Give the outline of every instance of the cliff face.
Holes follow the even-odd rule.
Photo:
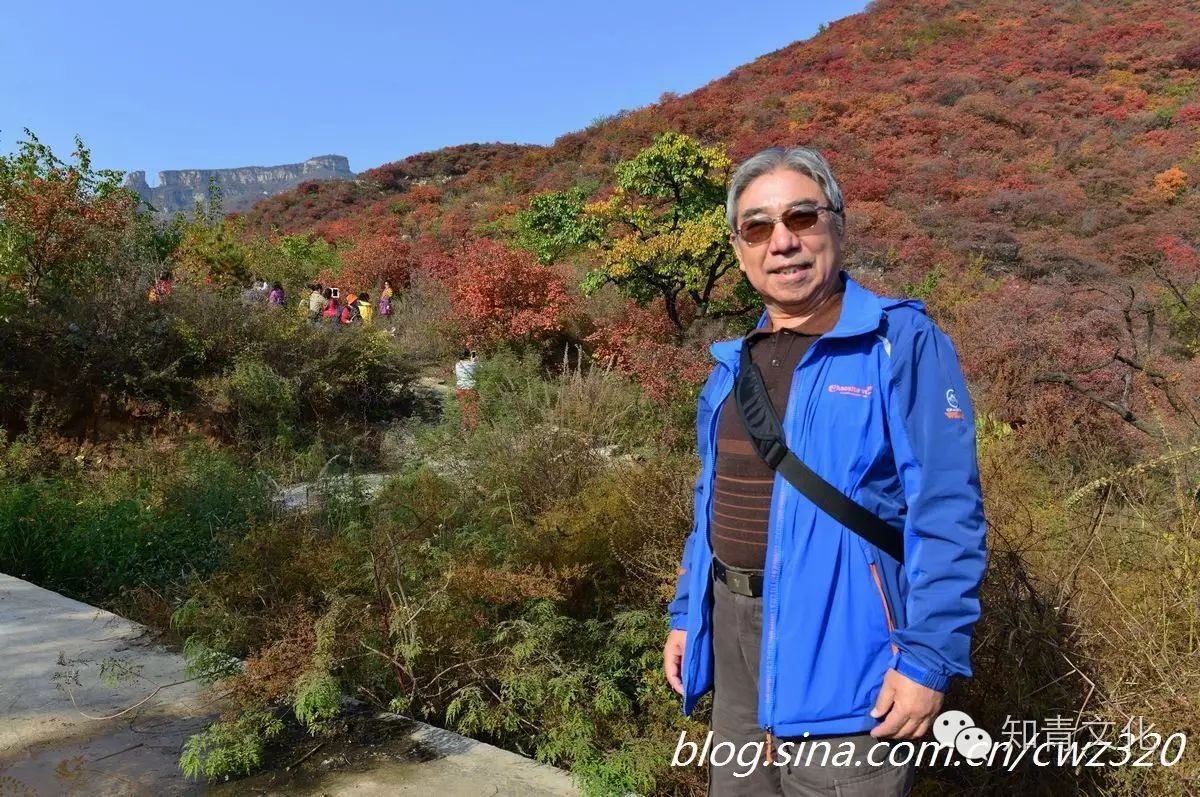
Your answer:
[[[210,178],[221,187],[223,211],[228,212],[246,210],[259,200],[286,191],[307,180],[352,180],[356,176],[350,171],[347,158],[339,155],[327,155],[308,159],[302,163],[265,167],[259,166],[224,169],[208,169],[176,170],[159,172],[160,186],[152,188],[147,185],[144,171],[129,172],[124,183],[164,215],[191,211],[197,201],[206,202]]]

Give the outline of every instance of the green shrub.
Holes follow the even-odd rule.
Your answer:
[[[267,711],[257,710],[244,713],[236,720],[215,723],[202,732],[189,738],[184,747],[180,762],[180,766],[186,777],[215,779],[229,774],[249,774],[261,766],[265,744],[283,730],[283,722]]]
[[[127,588],[146,586],[162,592],[181,585],[196,575],[206,575],[219,566],[230,541],[267,511],[266,495],[257,482],[228,456],[202,444],[186,448],[157,471],[124,475],[39,477],[26,480],[0,479],[0,570],[89,602],[109,602]]]

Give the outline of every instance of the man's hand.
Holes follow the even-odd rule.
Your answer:
[[[687,633],[685,630],[671,630],[664,645],[663,662],[664,672],[669,685],[682,696],[684,690],[681,678],[681,668],[685,649]]]
[[[874,708],[871,712],[871,717],[884,720],[869,732],[875,738],[919,739],[927,733],[940,710],[944,699],[943,693],[917,683],[893,669],[889,669],[885,676],[882,688]]]

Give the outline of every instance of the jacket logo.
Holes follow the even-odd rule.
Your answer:
[[[867,398],[871,396],[873,391],[873,385],[868,385],[864,387],[849,385],[830,384],[828,387],[828,393],[852,396],[863,398]]]
[[[962,420],[964,416],[959,404],[955,391],[951,388],[946,391],[945,395],[947,406],[945,412],[946,417],[953,420]]]

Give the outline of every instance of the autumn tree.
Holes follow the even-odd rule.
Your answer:
[[[249,246],[249,256],[258,275],[269,282],[279,282],[290,292],[299,290],[316,279],[319,274],[337,272],[340,266],[339,253],[324,239],[314,234],[306,235],[283,235],[271,238],[253,238]]]
[[[668,318],[677,331],[685,326],[680,303],[686,299],[695,304],[697,315],[709,314],[719,280],[736,265],[724,216],[725,183],[732,163],[722,147],[705,147],[689,136],[669,131],[657,137],[649,147],[615,167],[615,188],[609,197],[588,204],[580,189],[549,193],[533,198],[529,207],[518,215],[516,242],[535,251],[545,263],[584,247],[597,251],[600,263],[586,276],[581,289],[589,295],[610,282],[643,306],[656,298],[662,298]]]
[[[88,289],[115,266],[120,249],[130,238],[136,219],[137,197],[120,186],[121,172],[92,169],[89,152],[77,137],[71,164],[61,160],[31,132],[26,130],[27,139],[21,142],[15,155],[0,156],[0,286],[5,292],[37,301],[56,291],[78,292]]]
[[[511,250],[497,242],[481,239],[464,244],[455,252],[456,278],[451,288],[451,300],[455,317],[462,326],[465,342],[473,347],[487,349],[506,342],[526,342],[547,338],[562,329],[572,304],[565,281],[552,269],[538,264],[533,256],[527,252]]]
[[[228,219],[222,214],[220,188],[215,182],[210,182],[207,204],[197,201],[193,220],[184,226],[182,237],[173,255],[174,262],[181,273],[196,280],[228,285],[242,285],[250,275],[251,254],[241,235],[245,217]]]
[[[368,289],[388,279],[397,290],[408,284],[414,265],[413,247],[398,235],[385,233],[366,237],[358,241],[343,256],[343,269],[339,276],[341,284],[358,289]]]

